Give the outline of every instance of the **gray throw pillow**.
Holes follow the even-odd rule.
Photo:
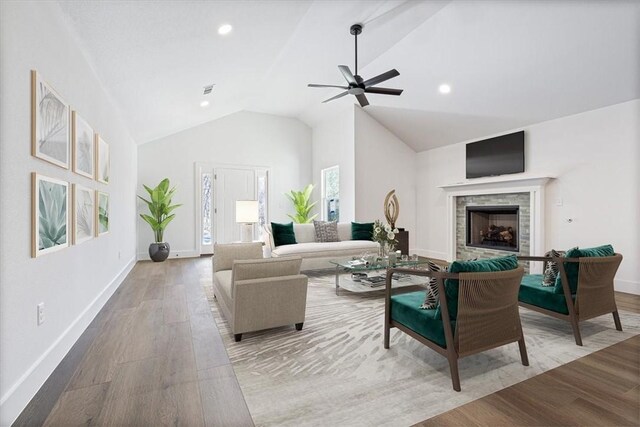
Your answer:
[[[315,236],[317,242],[340,242],[337,226],[337,221],[318,221],[314,220]]]
[[[543,276],[542,286],[548,287],[555,285],[559,270],[556,262],[552,261],[547,261],[545,264],[545,268]],[[565,251],[557,251],[553,249],[545,254],[545,257],[560,257],[565,255]]]
[[[427,289],[424,303],[419,307],[422,309],[435,309],[438,304],[438,296],[439,294],[437,284],[437,279],[431,276],[427,285]],[[433,272],[444,272],[448,271],[448,267],[443,267],[440,265],[429,260],[428,259],[427,264],[429,270]]]

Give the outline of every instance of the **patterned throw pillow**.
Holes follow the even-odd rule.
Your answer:
[[[422,309],[436,309],[438,302],[438,294],[437,279],[434,277],[430,277],[427,285],[427,289],[424,303],[419,307]],[[433,272],[448,272],[448,267],[443,267],[440,265],[429,260],[428,259],[427,264],[429,270]]]
[[[543,276],[542,286],[548,287],[555,285],[557,277],[559,273],[558,264],[554,261],[547,261],[545,264],[545,268]],[[545,254],[545,257],[560,257],[565,255],[565,251],[557,251],[553,249]]]
[[[340,242],[339,238],[337,226],[337,221],[315,221],[314,219],[313,224],[314,224],[316,241],[319,242]]]

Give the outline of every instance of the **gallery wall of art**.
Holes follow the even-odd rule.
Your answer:
[[[135,261],[137,150],[118,108],[104,89],[82,50],[82,45],[69,30],[56,2],[2,2],[0,6],[0,76],[0,256],[0,425],[10,425],[52,372],[120,283]],[[44,302],[44,322],[38,324],[37,305]]]

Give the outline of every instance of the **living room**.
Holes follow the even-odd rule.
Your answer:
[[[291,425],[357,425],[470,424],[466,418],[438,418],[507,392],[581,363],[586,367],[602,351],[637,354],[640,319],[639,167],[640,153],[639,2],[627,1],[593,2],[449,1],[77,2],[4,1],[0,6],[1,232],[0,267],[0,425],[138,424]],[[385,286],[361,293],[347,289],[350,276],[327,261],[325,268],[296,271],[307,279],[305,318],[274,329],[236,332],[215,291],[211,258],[215,244],[265,239],[264,254],[271,255],[265,225],[290,223],[295,207],[286,195],[310,185],[317,220],[338,220],[338,228],[385,219],[385,198],[393,189],[399,208],[394,226],[407,231],[407,258],[442,262],[510,255],[466,248],[466,205],[500,206],[508,195],[527,194],[519,207],[518,256],[544,256],[550,251],[611,245],[623,258],[613,280],[623,331],[616,330],[611,314],[580,322],[583,345],[579,346],[571,323],[519,307],[530,366],[524,367],[514,343],[460,359],[461,392],[454,391],[448,360],[399,329],[392,327],[390,349],[384,348]],[[66,218],[69,240],[48,250],[39,247],[35,187],[64,183],[70,207],[78,189],[86,188],[96,205],[104,203],[108,226],[96,215],[94,232],[79,240],[70,214]],[[32,146],[32,134],[43,125],[33,105],[39,87],[47,87],[66,104],[69,130],[66,162],[56,162]],[[566,403],[572,407],[615,389],[623,399],[587,413],[596,425],[638,424],[638,365],[620,367],[623,379]],[[518,173],[470,178],[469,145],[523,132]],[[150,213],[140,197],[167,177],[174,188],[175,217],[160,240],[139,214]],[[476,424],[584,424],[584,415],[533,415],[512,402],[502,418],[483,417],[480,406],[468,409]],[[100,143],[88,175],[78,171],[71,143],[80,116]],[[260,210],[247,239],[242,239],[243,221],[236,222],[236,200],[255,200]],[[398,74],[363,90],[346,80],[341,65],[365,80],[396,69]],[[149,244],[169,242],[168,259],[161,263],[150,262]],[[193,370],[161,365],[168,359],[193,363]],[[546,263],[531,262],[524,273],[543,273]],[[401,95],[376,92],[380,87],[402,90]],[[179,355],[162,356],[162,348],[180,349]],[[478,196],[494,197],[479,204]]]

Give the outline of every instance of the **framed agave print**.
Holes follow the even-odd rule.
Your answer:
[[[91,239],[95,234],[95,191],[86,187],[77,184],[73,184],[73,243],[78,244]]]
[[[70,110],[69,106],[56,91],[47,84],[36,71],[32,70],[31,74],[32,94],[32,155],[61,167],[69,169],[70,126]]]
[[[43,176],[32,172],[32,258],[62,249],[69,246],[68,227],[69,197],[69,186],[67,182]]]
[[[96,137],[96,143],[97,159],[96,163],[97,171],[97,181],[107,184],[109,183],[110,163],[110,155],[109,146],[98,134]]]
[[[76,111],[72,111],[72,142],[73,164],[73,171],[88,178],[94,179],[94,172],[95,162],[94,153],[95,149],[94,136],[94,130]]]
[[[109,232],[109,216],[110,212],[109,207],[109,195],[110,194],[98,191],[96,193],[97,200],[96,223],[96,235],[99,236],[105,234]]]

